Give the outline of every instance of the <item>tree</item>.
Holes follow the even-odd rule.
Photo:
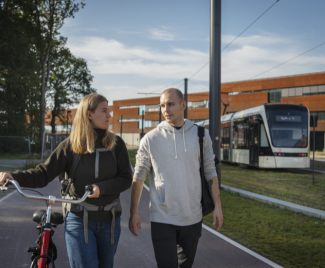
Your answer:
[[[31,128],[27,128],[30,118],[34,116],[37,109],[37,101],[35,104],[35,98],[39,99],[39,87],[40,83],[39,72],[39,67],[37,59],[37,53],[33,44],[32,37],[34,33],[34,29],[30,19],[28,10],[31,10],[32,4],[28,1],[16,1],[0,1],[0,52],[0,126],[0,135],[18,135],[25,136],[30,135]]]
[[[46,104],[45,99],[47,83],[48,83],[50,69],[49,65],[50,65],[49,57],[55,37],[59,35],[58,30],[63,26],[65,18],[73,17],[75,13],[79,10],[79,3],[77,3],[73,0],[57,1],[59,0],[34,0],[35,5],[35,9],[31,16],[36,30],[35,39],[35,45],[38,52],[41,72],[40,101],[40,138],[42,141],[42,135],[44,131],[45,121],[45,110]],[[84,7],[84,3],[80,2],[81,6]]]
[[[96,90],[91,87],[91,84],[93,77],[90,72],[84,59],[75,57],[66,46],[66,38],[61,37],[53,42],[53,48],[50,55],[49,78],[49,83],[46,95],[46,99],[48,100],[48,110],[51,110],[52,116],[51,123],[52,129],[52,133],[55,133],[55,117],[59,117],[64,124],[68,121],[63,111],[75,104],[78,104],[85,95],[96,92]]]

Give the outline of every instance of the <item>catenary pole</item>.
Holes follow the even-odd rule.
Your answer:
[[[161,122],[161,107],[159,103],[159,125]]]
[[[184,100],[186,103],[187,105],[187,100],[188,94],[187,89],[188,91],[188,78],[184,78]],[[188,107],[186,106],[184,113],[184,118],[188,119],[187,118],[187,113]]]
[[[122,139],[122,128],[123,120],[122,122],[123,118],[123,115],[121,115],[120,124],[120,136]]]
[[[209,133],[212,140],[213,151],[214,151],[216,157],[220,160],[220,129],[221,121],[220,123],[221,109],[221,0],[210,0],[211,5],[210,10],[210,76],[209,99]],[[217,169],[219,181],[219,189],[221,184],[221,171],[220,164],[218,164]]]
[[[145,112],[143,109],[142,114],[142,126],[141,139],[143,138],[144,134],[144,116]]]
[[[317,112],[314,112],[313,115],[313,176],[312,183],[314,186],[314,182],[315,166],[315,130],[316,122],[315,113]]]

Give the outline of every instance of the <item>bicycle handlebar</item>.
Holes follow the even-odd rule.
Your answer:
[[[5,184],[1,187],[6,187],[9,183],[14,185],[19,193],[24,197],[38,200],[49,201],[50,204],[53,204],[54,202],[69,203],[74,204],[78,204],[86,200],[87,197],[91,194],[92,194],[92,186],[86,186],[86,192],[81,199],[77,200],[65,199],[57,198],[53,196],[46,197],[44,196],[40,196],[36,195],[28,194],[22,191],[18,182],[12,179],[7,179]]]

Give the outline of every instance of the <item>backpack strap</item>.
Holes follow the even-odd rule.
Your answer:
[[[201,126],[198,126],[198,133],[200,148],[200,158],[201,174],[201,178],[205,177],[204,176],[204,172],[203,151],[203,141],[205,134],[205,128]]]
[[[204,173],[204,167],[203,150],[203,139],[205,135],[205,128],[201,126],[198,126],[198,133],[197,133],[199,138],[200,152],[200,168],[201,182],[202,198],[205,189],[205,185],[204,180],[205,180]],[[201,201],[202,203],[202,199],[201,197]]]

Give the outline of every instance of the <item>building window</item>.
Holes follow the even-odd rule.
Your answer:
[[[155,111],[159,111],[160,109],[159,104],[155,104],[157,105],[146,105],[145,110],[146,111],[150,112]]]
[[[187,105],[188,109],[201,108],[208,108],[209,102],[210,101],[205,100],[204,101],[188,102]]]
[[[138,114],[141,115],[142,115],[143,111],[145,113],[147,111],[159,111],[159,107],[158,104],[154,104],[156,105],[146,105],[130,106],[123,106],[119,107],[119,109],[123,109],[138,108],[139,110]]]
[[[271,89],[273,90],[269,90],[268,98],[269,98],[268,102],[271,103],[279,103],[281,102],[282,90],[283,89]],[[289,97],[290,95],[290,90],[289,92]]]
[[[313,116],[315,113],[315,116],[318,116],[318,121],[325,121],[325,111],[320,111],[322,112],[310,112],[310,116]]]
[[[303,96],[317,95],[321,95],[325,94],[325,85],[319,85],[317,86],[313,86],[297,87],[287,88],[281,89],[282,93],[282,97],[286,97]],[[269,95],[271,92],[270,90]]]
[[[156,127],[159,123],[159,121],[143,120],[144,122],[144,128],[149,127]],[[142,129],[142,119],[122,119],[122,122],[138,122],[138,128],[141,129]],[[121,122],[121,120],[118,121]]]

